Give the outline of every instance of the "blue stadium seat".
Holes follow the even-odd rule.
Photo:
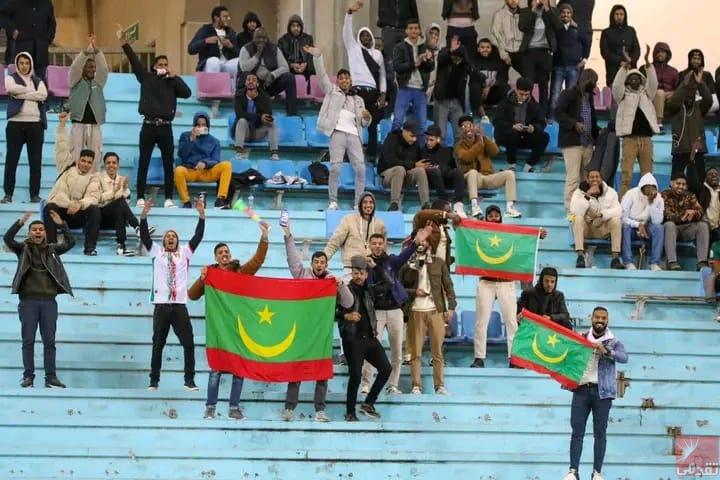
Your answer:
[[[545,130],[549,136],[549,142],[544,153],[549,154],[554,154],[558,155],[562,153],[558,145],[559,129],[559,125],[556,121],[551,124],[547,125]]]
[[[311,147],[329,148],[329,137],[320,132],[317,128],[317,116],[306,116],[304,120],[307,144]]]
[[[355,182],[355,173],[353,168],[351,164],[347,162],[343,162],[341,165],[341,170],[340,174],[339,183],[340,189],[347,190],[354,190]]]
[[[487,345],[501,345],[506,343],[507,339],[503,321],[498,311],[492,311],[488,326],[487,339]],[[471,310],[462,311],[461,317],[462,331],[462,336],[467,343],[472,343],[474,340],[475,324],[476,312]]]
[[[379,127],[378,140],[379,143],[384,143],[385,138],[391,133],[392,123],[390,119],[383,119],[379,122],[378,129]]]
[[[303,122],[301,118],[297,116],[273,115],[278,128],[279,144],[280,147],[306,147],[308,143],[305,137],[305,132]]]
[[[162,157],[151,157],[148,169],[146,184],[149,186],[164,186],[164,174],[162,162]],[[134,157],[133,162],[133,170],[132,179],[134,179],[137,186],[137,180],[139,157]]]
[[[384,222],[387,230],[387,238],[393,240],[404,240],[407,236],[405,229],[403,214],[400,212],[376,211],[375,216]],[[326,210],[326,238],[330,238],[339,224],[342,218],[346,215],[356,213],[355,211],[331,210]]]
[[[234,158],[230,160],[232,164],[233,168],[232,169],[233,173],[242,173],[253,167],[249,159],[235,159]]]
[[[305,179],[308,183],[302,186],[304,190],[323,191],[328,189],[328,185],[317,185],[312,183],[312,177],[309,171],[309,165],[314,162],[306,161],[301,161],[296,163],[297,168],[299,176]],[[330,167],[329,162],[321,162],[329,169]]]

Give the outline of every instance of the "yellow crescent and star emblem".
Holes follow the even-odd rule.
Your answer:
[[[295,321],[288,335],[278,343],[271,345],[262,345],[256,342],[248,333],[243,324],[243,322],[238,314],[237,320],[239,335],[241,340],[248,350],[259,357],[268,358],[276,357],[287,351],[293,343],[297,332],[297,325]],[[265,323],[272,326],[272,317],[277,313],[271,311],[268,305],[265,305],[264,309],[256,312],[259,318],[258,322],[259,326]]]
[[[564,352],[562,354],[555,356],[551,356],[546,353],[542,351],[538,345],[538,336],[539,335],[535,334],[532,344],[532,348],[533,352],[538,358],[546,363],[555,364],[562,363],[568,355],[569,349],[565,348]],[[558,344],[559,340],[556,334],[552,334],[547,337],[546,344],[551,346],[554,350]]]
[[[475,247],[478,257],[485,263],[491,265],[499,265],[508,261],[513,255],[515,246],[514,241],[510,246],[503,254],[496,256],[492,256],[482,249],[478,238],[475,243]],[[493,236],[488,238],[489,243],[491,248],[499,248],[503,239],[494,234]]]

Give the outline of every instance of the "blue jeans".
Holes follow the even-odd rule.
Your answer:
[[[573,393],[570,422],[572,430],[570,446],[570,468],[578,471],[583,447],[583,442],[588,416],[592,411],[593,419],[594,447],[594,470],[601,473],[606,447],[606,432],[609,415],[613,399],[600,399],[597,385],[580,385]]]
[[[217,404],[219,391],[219,385],[222,372],[211,370],[209,375],[208,384],[206,406],[210,406],[214,407]],[[241,376],[240,377],[233,375],[229,401],[230,408],[238,408],[244,380]]]
[[[660,263],[664,247],[664,225],[656,225],[651,223],[646,225],[646,229],[650,239],[650,265]],[[637,235],[637,228],[633,228],[623,223],[622,230],[621,257],[623,264],[627,265],[632,262],[632,241],[639,238]]]
[[[552,119],[554,116],[554,112],[564,85],[564,88],[568,88],[572,87],[577,83],[579,76],[579,67],[575,66],[554,66],[552,71],[551,90],[551,104],[550,115]]]
[[[39,327],[43,345],[44,367],[46,379],[56,377],[56,355],[55,338],[58,313],[57,303],[55,299],[25,299],[20,300],[18,307],[19,316],[21,324],[22,352],[23,365],[24,369],[23,378],[34,378],[34,348],[36,333]]]
[[[424,90],[415,88],[399,88],[395,102],[393,114],[392,131],[401,129],[406,114],[411,103],[413,106],[414,117],[417,123],[417,126],[421,134],[418,137],[418,143],[421,147],[424,146],[424,131],[426,127],[427,117],[427,98]]]

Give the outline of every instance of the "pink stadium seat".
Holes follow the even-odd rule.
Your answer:
[[[321,88],[320,89],[320,84],[316,76],[310,76],[310,95],[314,100],[318,102],[322,102],[325,95]],[[337,79],[335,75],[330,76],[331,81],[334,85],[337,84]]]
[[[593,100],[594,106],[597,111],[606,111],[611,109],[612,103],[612,96],[611,91],[609,87],[605,86],[602,90],[596,87],[594,91]]]
[[[7,91],[5,89],[4,85],[5,67],[4,65],[0,65],[0,96],[5,96],[7,95]]]
[[[312,95],[308,93],[308,89],[306,80],[304,75],[295,75],[296,90],[298,99],[311,99]],[[312,76],[311,79],[316,77]]]
[[[216,73],[198,72],[196,74],[197,92],[195,97],[199,100],[206,100],[229,99],[233,98],[233,93],[231,89],[231,78],[229,73],[225,72]]]
[[[56,66],[47,66],[47,86],[49,94],[57,98],[68,98],[70,93],[69,76],[70,67]]]
[[[9,64],[7,67],[7,74],[10,75],[16,72],[16,68],[15,64]]]
[[[539,102],[539,88],[538,84],[534,84],[533,87],[532,93],[532,97],[537,101]]]
[[[602,91],[603,102],[605,107],[605,110],[610,110],[612,107],[613,102],[612,91],[610,87],[606,86],[605,86]]]

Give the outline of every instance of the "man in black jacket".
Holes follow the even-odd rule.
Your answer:
[[[510,88],[508,82],[508,65],[500,59],[497,47],[492,44],[490,38],[483,38],[478,41],[475,55],[471,57],[472,70],[470,78],[470,103],[472,110],[481,116],[481,123],[489,124],[490,120],[485,111],[485,106],[495,106],[504,98]]]
[[[303,19],[298,15],[293,15],[288,19],[287,33],[278,39],[278,46],[285,57],[290,69],[290,73],[298,75],[304,75],[307,81],[309,81],[310,76],[315,74],[312,56],[304,51],[302,47],[309,46],[314,46],[314,41],[312,35],[305,33]]]
[[[592,18],[595,4],[595,0],[564,0],[558,3],[561,4],[566,4],[571,6],[573,10],[573,18],[577,25],[578,30],[583,38],[583,44],[585,48],[583,52],[583,58],[588,59],[591,52],[593,31]]]
[[[0,11],[0,24],[5,30],[8,41],[6,48],[6,59],[14,59],[18,52],[29,52],[34,60],[34,72],[36,76],[46,81],[46,70],[49,63],[49,46],[53,43],[56,32],[56,22],[53,5],[50,0],[11,0],[5,2]]]
[[[268,138],[272,160],[278,160],[278,130],[272,116],[272,107],[269,95],[258,88],[258,77],[253,73],[248,73],[245,79],[245,87],[237,90],[234,99],[234,108],[236,116],[235,124],[233,128],[235,141],[236,159],[249,159],[249,149],[244,148],[244,141],[262,141]]]
[[[625,61],[625,55],[629,56],[631,60],[631,67],[635,69],[638,60],[641,54],[640,46],[635,29],[628,25],[627,12],[623,5],[616,5],[611,9],[608,29],[604,29],[601,34],[600,44],[601,54],[605,62],[606,76],[606,82],[607,86],[612,86],[614,80],[620,68],[621,63]]]
[[[557,289],[558,272],[555,268],[549,267],[544,267],[541,272],[537,284],[533,287],[523,290],[520,298],[517,303],[518,321],[520,320],[520,312],[524,309],[541,316],[572,330],[572,325],[563,293]]]
[[[32,221],[29,228],[29,236],[22,244],[13,239],[20,229],[35,212],[27,212],[9,228],[4,237],[5,246],[18,256],[18,266],[12,282],[12,294],[19,294],[18,309],[21,325],[23,366],[24,370],[21,388],[33,387],[34,377],[34,347],[36,335],[39,326],[44,349],[45,387],[50,388],[65,388],[56,375],[56,359],[55,336],[58,313],[57,303],[55,299],[58,294],[73,294],[65,269],[59,256],[68,251],[74,246],[75,241],[68,228],[57,212],[50,212],[53,223],[63,233],[63,242],[58,244],[47,244],[45,225],[41,220]]]
[[[240,48],[237,42],[237,34],[230,26],[230,14],[226,7],[218,6],[212,9],[211,16],[212,23],[206,24],[200,27],[188,45],[188,55],[198,55],[197,71],[212,72],[212,73],[225,72],[229,73],[232,80],[236,76],[238,68],[238,57]]]
[[[403,186],[408,187],[417,185],[421,206],[429,205],[429,191],[426,170],[429,166],[429,162],[421,160],[420,149],[416,142],[419,132],[417,124],[412,120],[404,122],[402,129],[391,132],[385,140],[381,153],[377,169],[378,173],[383,178],[383,187],[391,189],[390,197],[391,203],[388,211],[398,211]]]
[[[578,25],[573,18],[573,7],[567,3],[562,3],[559,8],[560,27],[556,30],[557,48],[553,57],[553,66],[551,88],[551,106],[548,117],[554,119],[554,112],[561,92],[564,88],[571,88],[577,83],[580,71],[585,65],[587,58],[583,56],[588,49],[585,44],[587,37],[579,31]]]
[[[441,138],[445,138],[448,119],[450,121],[455,139],[459,138],[460,132],[458,126],[458,120],[464,115],[466,85],[470,74],[470,66],[465,47],[461,44],[459,36],[455,36],[450,41],[450,46],[442,48],[438,54],[437,63],[436,83],[433,91],[434,99],[433,111],[435,124],[440,128]]]
[[[426,173],[430,187],[437,191],[438,198],[446,201],[450,198],[445,188],[452,187],[454,191],[453,200],[454,205],[453,210],[461,216],[465,215],[463,200],[466,195],[466,186],[462,170],[458,168],[451,148],[441,144],[443,136],[439,126],[433,124],[426,129],[426,146],[421,150],[420,158],[429,164]]]
[[[243,30],[237,34],[237,43],[240,49],[248,43],[252,41],[254,32],[257,28],[262,27],[262,23],[259,17],[255,12],[249,11],[245,16],[243,20],[242,25]]]
[[[192,92],[182,78],[173,74],[168,67],[168,58],[163,55],[157,56],[151,71],[141,62],[125,38],[122,29],[116,31],[116,35],[130,63],[134,74],[141,85],[138,111],[144,117],[139,140],[139,159],[137,179],[137,208],[143,208],[145,204],[145,193],[148,171],[153,148],[157,145],[161,152],[164,174],[165,208],[172,208],[176,206],[172,200],[174,184],[174,139],[172,129],[172,122],[175,116],[178,98],[189,98]]]
[[[392,368],[382,345],[376,338],[376,332],[377,324],[372,293],[366,282],[368,274],[367,270],[368,264],[365,256],[357,255],[351,258],[351,280],[348,286],[353,295],[354,301],[352,307],[346,309],[339,307],[336,311],[343,348],[348,365],[349,377],[347,386],[346,409],[345,420],[351,422],[358,421],[355,409],[358,391],[361,381],[363,364],[365,360],[377,369],[377,376],[365,400],[360,408],[360,412],[370,417],[379,419],[380,415],[373,406],[383,387],[390,377]]]
[[[405,30],[408,20],[413,19],[419,19],[418,10],[416,0],[380,0],[378,6],[378,16],[377,25],[381,30],[381,34],[387,79],[389,108],[392,109],[396,92],[394,86],[395,73],[393,65],[393,55],[395,46],[403,41],[405,37]]]
[[[555,117],[559,127],[558,145],[562,150],[566,173],[564,199],[565,210],[569,210],[570,199],[584,177],[585,169],[592,159],[594,143],[598,136],[599,130],[593,100],[593,93],[598,81],[598,74],[593,69],[584,69],[576,85],[563,91],[558,98]]]
[[[706,218],[710,228],[710,245],[720,240],[720,175],[717,167],[710,167],[704,172],[699,168],[700,164],[694,161],[688,165],[687,172],[687,178],[688,190],[696,195],[698,201],[705,212]],[[700,177],[704,178],[701,184]]]
[[[517,154],[518,149],[523,148],[531,149],[531,154],[524,168],[525,173],[534,171],[534,167],[539,161],[549,142],[549,135],[544,131],[546,124],[545,115],[542,109],[530,94],[534,83],[528,79],[522,77],[517,80],[515,91],[509,91],[505,99],[499,105],[495,116],[494,135],[497,143],[506,148],[506,154],[510,170],[516,170]]]

